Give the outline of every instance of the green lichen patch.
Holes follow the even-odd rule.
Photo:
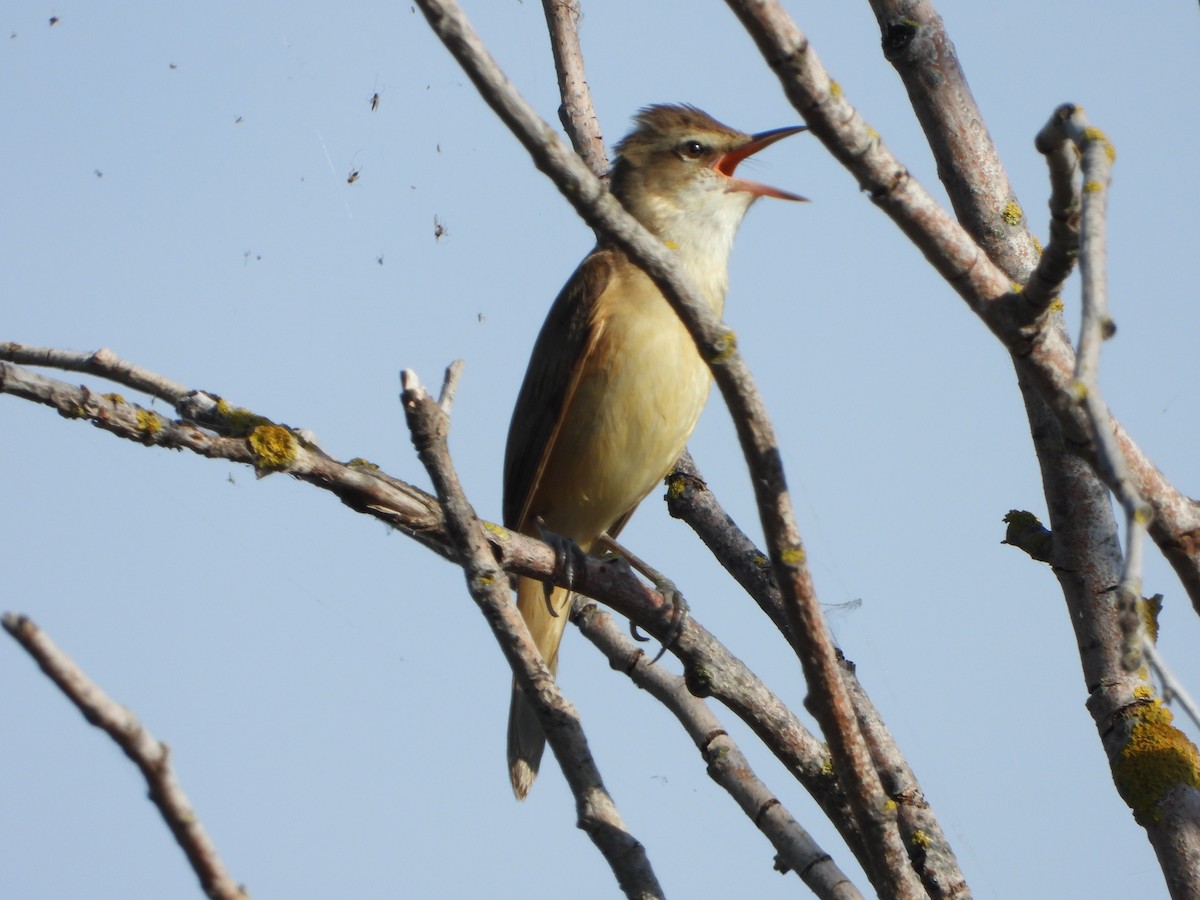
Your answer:
[[[722,334],[716,343],[711,360],[714,363],[722,363],[731,358],[736,351],[737,345],[736,333],[730,329],[726,329]]]
[[[259,426],[274,425],[266,418],[259,416],[244,408],[236,407],[221,398],[216,404],[216,411],[225,421],[233,435],[240,436],[248,435]]]

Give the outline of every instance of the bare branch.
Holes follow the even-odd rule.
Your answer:
[[[1023,293],[1024,300],[1035,310],[1046,309],[1059,297],[1067,278],[1074,269],[1079,250],[1080,206],[1079,153],[1074,143],[1067,140],[1059,118],[1069,114],[1070,105],[1060,107],[1035,138],[1035,148],[1047,158],[1051,190],[1049,204],[1050,212],[1049,241]]]
[[[545,664],[509,594],[508,580],[490,551],[483,527],[462,491],[450,459],[446,441],[449,419],[427,394],[411,371],[402,372],[403,391],[401,398],[414,445],[435,486],[446,518],[446,527],[465,574],[469,592],[483,612],[519,684],[531,700],[548,741],[575,796],[579,827],[589,835],[608,862],[627,897],[650,898],[664,896],[642,847],[625,826],[591,756],[577,711],[564,697]]]
[[[585,72],[578,28],[581,13],[579,0],[543,0],[543,3],[562,103],[559,108],[559,117],[575,151],[598,178],[607,178],[608,161],[598,120],[593,106]]]
[[[465,362],[460,359],[452,362],[445,370],[443,384],[439,396],[438,405],[443,415],[449,418]]]
[[[272,421],[201,393],[184,390],[179,409],[183,418],[174,422],[114,395],[102,395],[7,364],[0,364],[0,389],[51,407],[69,418],[85,419],[114,435],[143,444],[187,450],[206,456],[254,466],[260,472],[281,471],[337,495],[347,506],[397,528],[453,562],[460,558],[450,539],[438,500],[416,487],[389,476],[363,460],[341,463],[299,440],[289,445],[290,457],[264,458],[251,439],[260,427],[291,433],[282,426],[256,424]],[[669,604],[620,565],[588,557],[576,579],[581,590],[608,603],[652,633],[661,637]],[[489,524],[486,535],[505,570],[543,580],[561,578],[555,553],[541,541]],[[758,684],[739,662],[731,668],[730,682],[713,681],[708,688],[744,710],[751,725],[765,733],[784,707],[761,686],[742,696],[735,685]],[[811,775],[810,790],[827,761],[820,744],[796,723],[798,731],[783,727],[781,756],[794,771]],[[695,645],[711,649],[680,655],[692,668],[712,668],[730,655],[695,621]],[[223,430],[234,436],[213,435],[209,428]],[[54,350],[60,356],[83,356]],[[138,368],[122,361],[119,368]]]
[[[1186,713],[1196,727],[1200,727],[1200,708],[1192,698],[1186,688],[1177,678],[1158,652],[1153,639],[1148,638],[1143,648],[1146,660],[1162,687],[1163,702],[1169,705],[1175,703]],[[1162,595],[1156,595],[1160,604]]]
[[[118,704],[97,685],[28,617],[10,613],[3,616],[3,627],[33,658],[42,670],[80,711],[89,723],[105,731],[139,769],[147,782],[150,797],[185,854],[206,895],[217,900],[247,900],[248,894],[230,876],[175,775],[170,763],[170,751],[167,745],[157,740],[138,721],[132,712]]]
[[[343,464],[334,460],[292,430],[208,394],[179,388],[178,420],[172,420],[114,394],[97,394],[89,389],[42,376],[15,365],[0,363],[0,394],[11,394],[55,409],[66,418],[84,419],[116,436],[142,444],[193,452],[201,456],[252,465],[260,475],[286,470],[292,476],[332,492],[351,509],[370,514],[405,532],[445,557],[451,555],[442,530],[442,518],[436,500],[415,487],[381,473],[376,466],[359,458]],[[118,360],[117,368],[146,372],[135,366]],[[70,355],[68,351],[50,351],[55,354]],[[162,378],[149,372],[151,379]]]
[[[670,673],[664,667],[651,664],[643,651],[625,636],[609,614],[590,601],[577,597],[572,608],[572,618],[583,634],[607,656],[613,669],[627,674],[633,682],[659,700],[683,725],[707,764],[710,776],[727,791],[778,851],[776,867],[780,872],[795,871],[818,897],[851,900],[862,896],[846,876],[755,774],[741,751],[706,704],[691,694],[684,679]]]
[[[142,392],[175,405],[189,392],[187,388],[162,376],[122,359],[105,347],[90,354],[54,348],[32,347],[10,342],[0,343],[0,359],[19,364],[54,368],[66,371],[81,371],[93,374]]]
[[[931,898],[938,900],[969,897],[964,876],[951,847],[927,802],[917,780],[855,674],[853,664],[843,659],[843,676],[855,706],[858,722],[890,801],[897,805],[901,833],[910,851],[910,859]],[[685,454],[668,477],[668,507],[672,515],[685,521],[693,529],[717,559],[790,640],[791,636],[783,615],[781,593],[763,554],[721,508],[689,455]]]
[[[727,0],[780,80],[785,92],[817,137],[858,180],[862,188],[926,256],[928,260],[1014,355],[1024,381],[1052,410],[1066,436],[1090,462],[1096,460],[1086,413],[1076,405],[1053,405],[1053,400],[1069,389],[1075,366],[1074,351],[1054,318],[1045,316],[1028,326],[1029,310],[1020,298],[1019,280],[1026,265],[1017,254],[1011,275],[992,262],[970,234],[934,201],[890,152],[835,85],[803,34],[777,0]],[[1177,491],[1110,415],[1111,426],[1128,462],[1133,483],[1155,510],[1150,533],[1179,575],[1194,604],[1200,611],[1200,505]]]
[[[1089,127],[1081,109],[1072,106],[1069,114],[1052,118],[1081,151],[1084,184],[1081,208],[1081,233],[1082,317],[1074,385],[1074,399],[1086,409],[1095,436],[1098,466],[1126,513],[1126,543],[1123,569],[1117,590],[1118,618],[1124,635],[1123,663],[1127,671],[1134,672],[1142,666],[1142,645],[1148,640],[1138,606],[1142,603],[1142,561],[1146,525],[1153,512],[1130,481],[1125,457],[1110,428],[1098,381],[1100,344],[1116,331],[1108,312],[1106,248],[1106,204],[1115,152],[1105,135]]]
[[[340,464],[301,440],[290,442],[291,431],[260,417],[202,393],[185,391],[178,407],[183,419],[174,423],[113,395],[104,395],[28,372],[20,367],[0,364],[0,388],[57,409],[68,418],[85,418],[113,434],[140,443],[189,450],[207,456],[251,465],[261,472],[282,471],[332,493],[357,512],[370,515],[397,529],[456,564],[461,558],[450,537],[437,499],[409,484],[390,477],[362,459]],[[862,860],[862,843],[843,795],[828,774],[829,757],[825,749],[774,694],[692,617],[687,634],[671,648],[687,667],[694,691],[716,697],[747,723],[807,789]],[[606,603],[662,640],[670,626],[670,604],[619,563],[586,557],[572,583],[581,591]],[[540,541],[489,523],[484,531],[492,552],[506,571],[563,584],[567,580],[555,551]],[[261,426],[291,448],[291,460],[274,455],[268,466],[252,440]],[[225,437],[211,434],[209,427],[240,435]]]
[[[1028,231],[1026,219],[1014,193],[995,146],[965,78],[953,44],[930,0],[869,0],[880,27],[884,54],[900,74],[911,104],[935,158],[939,177],[946,188],[957,219],[990,258],[1016,280],[1023,281],[1037,261],[1037,249]]]

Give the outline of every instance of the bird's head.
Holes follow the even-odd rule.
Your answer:
[[[657,105],[644,108],[635,116],[635,128],[617,144],[611,182],[612,192],[638,220],[665,240],[676,240],[679,235],[712,228],[728,235],[729,241],[752,201],[763,196],[803,202],[804,197],[734,175],[739,162],[783,138],[806,129],[802,126],[787,127],[750,135],[728,127],[695,107],[683,105]]]

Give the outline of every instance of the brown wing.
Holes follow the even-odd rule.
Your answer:
[[[595,303],[609,282],[613,267],[613,250],[596,250],[584,259],[555,300],[535,344],[514,411],[507,441],[504,468],[503,514],[505,527],[523,531],[527,526],[528,507],[554,445],[560,422],[576,387],[581,366],[596,336],[592,316]]]

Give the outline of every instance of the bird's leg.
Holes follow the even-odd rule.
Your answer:
[[[658,661],[675,642],[679,638],[689,613],[689,609],[685,599],[672,580],[650,566],[606,533],[597,539],[598,544],[626,560],[631,567],[651,581],[670,606],[670,621],[661,649],[651,661],[651,665]],[[630,622],[630,631],[633,638],[639,641],[648,641],[648,637],[640,633],[636,625]]]
[[[585,564],[586,555],[574,539],[557,534],[546,529],[542,519],[539,515],[535,522],[540,539],[554,550],[556,557],[556,568],[563,573],[564,586],[570,590],[574,590],[577,569],[581,569]],[[558,617],[559,613],[554,607],[551,600],[555,586],[552,580],[548,579],[543,582],[544,597],[547,610],[552,617]]]

